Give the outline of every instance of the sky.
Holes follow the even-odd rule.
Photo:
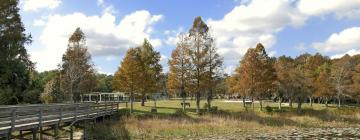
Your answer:
[[[179,1],[171,0],[20,0],[19,6],[22,19],[26,29],[26,33],[31,34],[33,41],[31,45],[26,46],[31,59],[36,65],[36,69],[41,72],[58,68],[62,56],[66,50],[69,36],[79,27],[84,31],[86,38],[86,43],[96,69],[99,73],[112,74],[117,70],[128,48],[137,47],[146,39],[161,53],[161,62],[164,72],[168,71],[167,63],[171,56],[171,52],[176,48],[177,35],[188,32],[196,16],[201,16],[210,28],[211,35],[215,38],[215,44],[219,53],[224,59],[224,73],[231,73],[239,65],[239,61],[246,52],[248,48],[255,47],[257,43],[262,43],[265,47],[268,54],[275,57],[283,55],[295,57],[305,52],[313,54],[317,52],[332,58],[338,58],[346,54],[352,55],[360,54],[360,0],[183,0]]]

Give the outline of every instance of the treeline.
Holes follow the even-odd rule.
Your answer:
[[[312,105],[315,100],[319,103],[323,103],[328,106],[329,101],[337,101],[337,107],[341,107],[343,101],[351,101],[359,103],[360,99],[359,77],[360,75],[360,55],[351,56],[347,55],[337,59],[331,59],[318,53],[314,55],[308,54],[306,53],[294,58],[287,56],[281,56],[277,58],[268,57],[263,46],[259,44],[254,48],[250,48],[240,62],[240,66],[236,69],[234,74],[226,80],[229,88],[228,89],[230,93],[239,93],[243,98],[244,101],[246,97],[253,99],[259,100],[261,105],[263,99],[275,99],[279,101],[279,107],[281,110],[281,102],[288,101],[291,108],[293,102],[297,102],[298,111],[300,111],[302,103],[308,101]]]

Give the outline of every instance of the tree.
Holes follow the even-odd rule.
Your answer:
[[[284,97],[287,97],[289,100],[289,105],[292,106],[292,101],[294,97],[294,88],[292,79],[290,78],[294,71],[295,65],[294,60],[290,57],[284,56],[280,56],[277,60],[274,66],[276,70],[278,85],[277,95],[279,102],[279,108],[281,111],[281,104]]]
[[[209,42],[213,40],[209,34],[208,35],[209,27],[202,21],[201,17],[196,17],[193,23],[192,27],[189,31],[189,38],[188,42],[189,46],[189,53],[191,60],[192,67],[191,74],[192,80],[191,80],[195,91],[196,105],[196,111],[199,115],[200,111],[200,105],[201,93],[203,93],[207,87],[206,79],[207,79],[209,74],[207,70],[208,62],[207,57],[209,50]]]
[[[185,103],[187,95],[186,89],[187,89],[188,84],[190,84],[190,78],[191,80],[190,74],[191,66],[190,62],[189,49],[187,43],[187,38],[183,35],[178,37],[180,41],[177,44],[176,49],[172,52],[171,57],[171,58],[168,63],[169,67],[169,73],[167,81],[167,87],[169,90],[170,94],[175,94],[180,93],[180,95],[182,99],[183,104],[182,108],[184,112],[185,110]]]
[[[59,77],[56,77],[49,81],[45,84],[44,90],[41,95],[41,100],[46,103],[58,103],[64,101],[64,97],[60,90],[60,81]]]
[[[33,69],[33,63],[29,59],[25,46],[26,45],[31,43],[31,36],[24,33],[25,31],[20,15],[19,16],[18,0],[5,0],[0,3],[0,54],[0,104],[17,104],[23,102],[23,97],[27,88],[28,88],[30,79],[30,74]]]
[[[273,61],[266,53],[265,49],[262,44],[258,43],[255,49],[253,48],[249,48],[243,59],[240,62],[240,67],[237,71],[239,75],[241,75],[240,79],[239,84],[240,89],[244,89],[242,90],[248,93],[245,95],[251,96],[252,100],[253,107],[254,109],[254,98],[258,99],[260,103],[260,108],[262,111],[262,98],[269,96],[270,94],[273,90],[275,86],[276,75],[275,70],[273,66]]]
[[[145,39],[142,45],[139,47],[140,51],[140,57],[142,73],[141,74],[141,82],[142,82],[140,86],[142,98],[141,106],[144,106],[145,99],[147,94],[153,93],[158,91],[160,87],[159,88],[158,81],[160,80],[160,76],[162,69],[161,65],[159,64],[161,56],[159,52],[156,52],[150,43],[147,39]]]
[[[112,83],[113,77],[112,75],[100,74],[96,74],[96,86],[93,90],[93,91],[100,92],[112,92],[113,88],[112,90]]]
[[[360,64],[357,64],[355,68],[352,72],[352,79],[351,90],[351,94],[354,99],[356,99],[358,105],[360,102]]]
[[[95,77],[95,70],[93,69],[93,65],[91,61],[91,56],[88,52],[86,46],[84,33],[82,32],[80,28],[77,28],[74,33],[70,36],[69,41],[68,47],[62,59],[62,64],[60,69],[61,77],[61,86],[62,92],[66,93],[67,97],[67,101],[76,102],[80,101],[80,97],[82,93],[90,92],[96,84]]]
[[[126,93],[130,94],[130,101],[131,105],[130,112],[133,112],[133,108],[134,94],[138,92],[141,92],[140,86],[142,83],[141,73],[143,72],[141,66],[142,68],[141,59],[141,53],[140,48],[132,48],[127,51],[127,53],[120,66],[116,72],[114,76],[112,84],[114,89],[114,90],[126,92]]]
[[[211,103],[213,96],[214,88],[216,87],[217,83],[217,79],[219,79],[220,75],[220,70],[223,63],[223,60],[221,56],[217,53],[217,49],[215,45],[214,44],[214,39],[209,34],[206,39],[207,40],[205,43],[207,51],[206,60],[206,68],[205,66],[206,72],[206,77],[205,77],[208,95],[207,96],[207,104],[208,110],[209,112],[211,107]]]
[[[312,106],[313,101],[313,93],[315,93],[316,88],[313,83],[315,83],[317,77],[316,70],[317,70],[319,66],[323,65],[329,58],[325,57],[318,53],[317,53],[314,55],[309,57],[306,61],[304,65],[304,72],[307,84],[309,89],[309,93],[310,93],[308,97],[310,101],[310,106]]]
[[[350,86],[351,82],[351,69],[353,64],[351,61],[351,57],[348,55],[346,55],[342,57],[343,58],[333,60],[333,64],[331,70],[331,75],[334,86],[336,90],[336,95],[338,102],[338,103],[337,107],[341,107],[341,97],[344,96],[349,96],[348,91],[345,89],[348,88]]]
[[[325,62],[324,64],[319,67],[318,68],[316,71],[317,75],[318,75],[314,83],[314,84],[316,88],[315,93],[314,95],[318,97],[324,97],[325,99],[325,106],[328,107],[328,103],[329,99],[333,96],[333,93],[334,89],[331,80],[331,63],[329,62]]]

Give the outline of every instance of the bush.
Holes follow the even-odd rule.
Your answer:
[[[203,106],[203,109],[207,110],[208,108],[208,104],[206,102]]]
[[[217,106],[213,106],[210,108],[210,112],[217,112],[218,111],[218,107]]]
[[[272,112],[273,110],[270,106],[266,106],[265,109],[266,112]]]
[[[186,113],[181,109],[177,109],[173,115],[175,117],[180,117],[186,115]]]

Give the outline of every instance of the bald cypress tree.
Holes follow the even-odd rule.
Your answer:
[[[30,79],[30,73],[33,69],[33,63],[29,59],[25,46],[27,44],[31,44],[31,36],[24,33],[25,31],[20,15],[19,16],[18,0],[2,0],[0,3],[0,104],[15,104],[19,103],[23,101],[22,97],[24,93],[24,91],[28,88]]]
[[[87,93],[91,91],[96,86],[95,71],[93,68],[93,65],[91,61],[91,56],[87,49],[86,44],[85,36],[81,29],[77,28],[74,33],[70,36],[69,40],[68,47],[62,59],[61,72],[61,88],[63,93],[65,93],[66,99],[68,101],[76,102],[80,101],[81,94]]]
[[[139,48],[132,48],[127,51],[127,53],[125,57],[121,63],[119,68],[118,69],[115,73],[112,83],[114,90],[119,91],[121,91],[130,94],[130,100],[131,106],[130,111],[133,112],[133,108],[134,94],[140,92],[141,92],[141,86],[142,82],[141,73],[143,72],[141,66],[142,68],[141,57],[141,53]]]

